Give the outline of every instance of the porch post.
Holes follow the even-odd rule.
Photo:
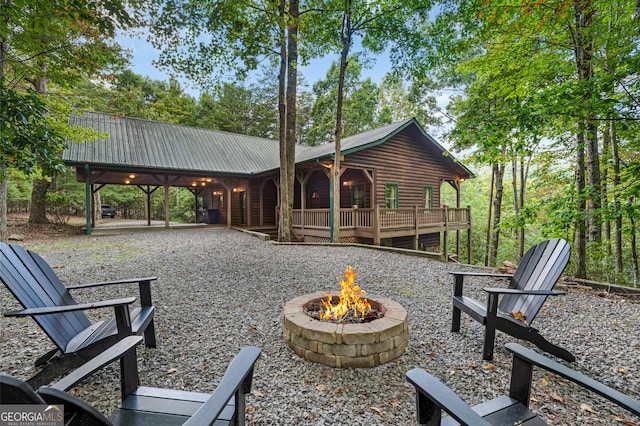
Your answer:
[[[460,259],[460,229],[456,229],[456,254],[458,259]],[[456,208],[460,209],[460,180],[456,180]]]
[[[195,208],[194,215],[194,223],[198,224],[198,190],[197,188],[193,191],[194,199],[194,210]]]
[[[147,225],[150,226],[151,224],[151,194],[149,185],[147,185],[146,198],[146,207],[145,211],[147,219]]]
[[[329,176],[330,183],[329,202],[330,215],[329,216],[330,243],[336,242],[334,240],[334,183],[334,178],[333,167],[330,171]]]
[[[231,221],[231,205],[232,189],[231,187],[227,187],[227,201],[228,199],[227,206],[227,227],[231,227],[232,222]]]
[[[169,229],[169,176],[165,174],[164,181],[164,205],[165,225],[165,229]]]
[[[471,209],[470,205],[467,206],[468,212],[468,219],[467,240],[468,262],[470,265],[472,262],[472,246],[471,242],[472,238],[472,224]]]
[[[444,229],[443,248],[444,260],[447,264],[448,262],[448,206],[445,205],[443,208],[444,220]]]
[[[90,180],[89,165],[85,163],[84,167],[85,181],[85,199],[86,207],[85,211],[86,227],[86,234],[91,236],[91,214],[93,210],[93,205],[92,201],[93,197]]]
[[[415,228],[414,243],[414,250],[418,250],[419,242],[419,238],[420,232],[419,234],[418,217],[418,205],[414,205],[414,224]]]
[[[96,188],[95,190],[95,184],[91,183],[90,185],[91,189],[91,214],[90,212],[91,218],[90,217],[91,222],[91,226],[94,227],[96,226],[95,222],[96,218],[95,193],[105,185],[100,185],[97,190]]]
[[[312,173],[308,172],[306,173],[302,172],[296,174],[296,178],[300,185],[301,214],[301,226],[303,230],[305,226],[305,211],[307,207],[306,204],[306,186]]]
[[[379,219],[380,215],[380,209],[379,205],[375,204],[374,206],[373,229],[374,234],[374,238],[373,239],[374,245],[380,245],[380,223]]]
[[[260,187],[259,194],[259,204],[260,226],[263,226],[264,224],[264,188],[266,184],[267,180],[262,180]]]
[[[251,181],[247,180],[246,188],[245,203],[245,210],[244,212],[246,216],[246,225],[249,229],[251,226]]]

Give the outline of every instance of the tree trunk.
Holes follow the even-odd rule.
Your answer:
[[[41,178],[37,178],[34,180],[31,198],[31,205],[28,223],[47,223],[49,222],[46,215],[46,194],[50,183],[47,179]],[[44,97],[48,95],[46,74],[47,70],[46,64],[40,62],[40,68],[41,74],[36,78],[32,82],[36,92]],[[49,171],[43,170],[43,175],[47,175]]]
[[[30,223],[38,223],[40,224],[49,223],[46,214],[46,202],[45,202],[47,190],[50,184],[49,180],[43,179],[35,179],[33,184],[30,209],[30,213],[28,221]]]
[[[520,183],[521,181],[520,190],[520,205],[521,211],[524,207],[525,203],[525,197],[527,186],[529,168],[530,164],[531,157],[530,155],[525,167],[524,159],[525,158],[521,157],[520,172]],[[521,259],[524,256],[525,250],[525,228],[524,223],[520,230],[520,240],[519,255]]]
[[[287,140],[286,117],[286,80],[287,54],[285,16],[285,0],[281,0],[279,10],[281,22],[280,35],[280,66],[278,79],[279,83],[278,94],[279,130],[280,175],[280,180],[279,187],[280,191],[278,240],[285,242],[291,241],[292,221],[292,213],[286,206],[292,205],[288,182]]]
[[[1,175],[0,180],[0,242],[8,242],[7,216],[7,207],[8,189],[7,168],[3,166],[0,172]]]
[[[590,242],[602,242],[602,215],[601,211],[602,205],[602,199],[601,178],[599,162],[600,162],[597,135],[597,127],[592,119],[590,114],[587,119],[587,132],[586,149],[589,192],[588,214],[589,222],[589,232],[588,236]]]
[[[589,186],[587,208],[587,215],[589,230],[588,237],[589,241],[600,242],[602,233],[601,222],[601,198],[599,156],[598,150],[597,129],[591,109],[584,112],[585,123],[583,136],[587,163],[587,182]],[[574,50],[578,81],[588,81],[592,79],[593,73],[592,57],[594,48],[593,39],[587,31],[592,23],[594,11],[589,1],[575,1],[574,6],[576,30],[574,40]],[[595,91],[591,91],[586,96],[596,97]],[[592,104],[591,99],[585,99],[585,105]]]
[[[8,238],[7,223],[7,212],[8,190],[8,168],[3,164],[0,170],[0,242],[7,242]],[[7,109],[4,107],[5,99],[5,82],[4,69],[7,45],[6,38],[0,33],[0,114],[4,115]],[[5,23],[5,16],[0,16],[1,21]],[[6,6],[6,1],[2,0],[3,4],[3,10]],[[5,121],[4,116],[0,120]]]
[[[632,209],[629,215],[631,228],[630,232],[631,252],[634,275],[634,287],[638,286],[640,281],[640,271],[638,259],[637,242],[636,238],[637,230],[633,211]],[[634,202],[633,196],[629,201],[632,206]]]
[[[611,121],[610,126],[610,134],[611,154],[613,169],[612,184],[614,189],[613,202],[614,206],[613,206],[615,218],[614,223],[614,249],[615,269],[616,275],[621,274],[623,269],[622,236],[622,227],[623,223],[622,218],[622,210],[619,192],[616,188],[618,188],[620,184],[620,159],[618,150],[617,135],[614,121]]]
[[[576,197],[577,195],[576,209],[578,213],[575,225],[576,234],[575,241],[576,278],[586,278],[586,232],[585,219],[586,205],[584,192],[586,184],[585,179],[584,135],[582,126],[577,135],[576,171]]]
[[[602,161],[603,165],[601,177],[601,190],[602,208],[604,212],[608,211],[610,207],[608,201],[609,196],[608,192],[609,176],[608,171],[610,166],[608,166],[611,153],[610,132],[610,126],[605,125],[602,133],[603,137],[602,156]],[[612,253],[611,244],[611,221],[607,219],[603,219],[603,229],[606,246],[606,251],[607,257],[610,257]]]
[[[489,266],[490,243],[491,241],[491,220],[493,200],[494,188],[496,169],[495,164],[492,168],[492,173],[490,187],[490,194],[488,206],[487,225],[486,239],[485,254],[484,266]]]
[[[494,166],[495,174],[495,187],[494,210],[493,233],[492,244],[489,262],[491,266],[496,266],[499,244],[499,236],[500,232],[499,227],[501,219],[501,207],[503,192],[503,180],[505,168],[505,164],[502,164]]]
[[[519,214],[520,216],[524,201],[524,161],[521,155],[518,162],[518,158],[513,158],[511,163],[512,171],[512,184],[514,208],[514,213],[517,217]],[[518,241],[519,255],[520,259],[524,253],[524,222],[520,221],[518,222],[522,224],[516,231],[516,240]],[[520,187],[518,187],[518,175],[520,179]]]
[[[293,240],[293,218],[292,214],[293,206],[295,182],[295,156],[296,134],[296,119],[297,111],[296,107],[297,87],[297,72],[298,50],[297,46],[298,30],[299,0],[289,0],[289,7],[287,33],[287,71],[286,94],[286,123],[285,144],[287,167],[287,172],[285,177],[287,181],[288,195],[288,203],[283,206],[287,212],[289,241]]]
[[[340,193],[341,187],[340,183],[341,173],[341,138],[343,129],[342,122],[343,103],[344,93],[344,83],[346,71],[348,64],[348,55],[350,50],[352,37],[351,18],[351,2],[348,0],[345,3],[345,11],[341,31],[342,50],[341,51],[336,111],[335,140],[335,156],[333,168],[333,227],[332,242],[339,242],[340,224]]]

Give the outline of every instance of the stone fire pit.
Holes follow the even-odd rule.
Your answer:
[[[325,292],[317,292],[294,298],[286,303],[284,310],[283,333],[285,341],[298,355],[309,361],[340,368],[373,367],[387,362],[403,354],[408,345],[408,323],[406,310],[398,303],[382,297],[366,295],[373,308],[381,312],[383,317],[366,323],[350,324],[342,324],[314,319],[307,314],[305,308],[309,308],[327,296]],[[330,293],[337,297],[339,293]]]

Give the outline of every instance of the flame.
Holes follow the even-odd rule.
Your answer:
[[[339,302],[335,305],[331,305],[332,297],[330,291],[327,291],[327,299],[320,299],[325,309],[321,311],[320,318],[326,320],[341,320],[350,314],[355,318],[361,317],[361,320],[364,320],[366,314],[371,312],[371,306],[368,300],[361,297],[365,293],[359,286],[355,284],[355,277],[358,275],[352,270],[350,265],[348,265],[345,274],[345,279],[340,281],[341,289],[339,295]]]

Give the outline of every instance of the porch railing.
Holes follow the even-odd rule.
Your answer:
[[[377,208],[349,208],[340,210],[340,230],[373,230],[377,227],[380,231],[398,229],[446,228],[454,226],[458,229],[466,229],[470,224],[470,208],[451,208],[447,207],[437,208],[422,208],[418,207],[391,209],[375,207]],[[293,228],[305,229],[330,230],[330,209],[315,209],[297,210],[293,209]]]

